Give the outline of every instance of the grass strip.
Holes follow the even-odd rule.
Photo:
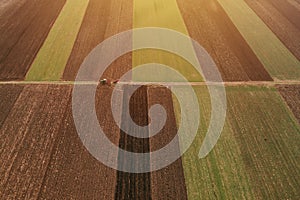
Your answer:
[[[25,80],[29,81],[56,80],[60,80],[67,62],[72,50],[75,41],[83,19],[89,0],[68,0],[65,5],[56,21],[51,30],[47,38],[42,47],[38,53],[27,74]]]

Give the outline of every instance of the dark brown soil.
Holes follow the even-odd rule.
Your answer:
[[[48,0],[34,0],[32,1],[24,1],[27,3],[20,1],[15,7],[9,6],[3,11],[3,17],[0,18],[0,47],[1,45],[0,54],[0,80],[17,80],[24,79],[25,75],[48,34],[52,26],[65,3],[65,0],[58,0],[54,1]]]
[[[300,85],[278,85],[277,88],[294,114],[300,125]]]
[[[117,180],[117,184],[116,188],[115,199],[151,199],[150,177],[150,173],[143,173],[139,174],[133,173],[127,173],[118,171]],[[124,99],[130,98],[130,106],[129,104],[131,118],[137,125],[142,126],[148,125],[148,115],[147,92],[147,87],[145,86],[140,87],[132,96],[133,97],[128,96],[128,92],[131,86],[129,86],[124,88]],[[133,152],[144,153],[149,152],[149,138],[144,139],[133,137],[121,131],[121,136],[120,138],[119,147],[127,151]],[[134,168],[140,165],[145,165],[150,166],[150,157],[145,159],[142,164],[137,161],[132,161],[132,167]],[[123,156],[119,156],[118,161],[119,168],[126,165],[127,160]],[[122,118],[122,123],[124,127],[129,125],[128,120],[129,116],[127,116],[123,111]],[[132,127],[128,127],[130,132],[138,132]]]
[[[268,81],[273,79],[270,76],[249,46],[232,22],[218,2],[217,0],[213,0],[208,2],[204,0],[197,1],[189,0],[177,0],[178,4],[191,37],[197,41],[205,48],[215,61],[220,71],[224,81]]]
[[[116,34],[123,31],[127,30],[132,29],[132,16],[133,2],[124,0],[118,1],[106,1],[90,0],[89,4],[78,35],[71,54],[64,72],[63,77],[64,80],[75,80],[78,70],[83,61],[90,52],[99,44],[107,38]],[[131,53],[127,54],[116,61],[105,73],[104,77],[108,79],[117,79],[131,68]]]
[[[300,10],[298,10],[294,7],[287,1],[283,0],[264,0],[260,1],[256,0],[247,0],[245,1],[256,13],[266,24],[276,35],[300,61]],[[300,8],[300,4],[298,2],[299,6]],[[294,3],[297,4],[297,2]]]

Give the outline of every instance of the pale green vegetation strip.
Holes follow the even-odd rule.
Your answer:
[[[210,98],[205,86],[195,86],[194,89],[198,95],[201,112],[201,125],[198,131],[198,134],[192,146],[184,155],[182,160],[189,199],[287,199],[300,194],[297,188],[298,184],[299,168],[299,156],[300,128],[294,117],[285,105],[280,96],[275,89],[267,87],[258,86],[243,86],[227,87],[227,96],[228,102],[227,117],[224,129],[218,142],[211,153],[205,159],[199,159],[198,155],[201,144],[206,133],[210,118]],[[174,104],[177,120],[179,123],[180,115],[180,108],[175,99]]]
[[[188,35],[187,29],[177,4],[176,0],[147,0],[149,1],[141,0],[134,0],[134,7],[133,28],[155,27],[166,28],[174,30],[184,34]],[[132,60],[133,67],[148,63],[160,63],[171,67],[176,70],[184,76],[190,81],[203,81],[201,75],[196,71],[192,65],[185,60],[178,56],[174,54],[159,50],[147,50],[133,51]],[[172,44],[168,44],[170,49],[178,48],[181,49],[186,48],[185,52],[189,52],[189,56],[190,55],[194,54],[193,59],[196,60],[194,49],[192,43],[188,44],[176,44],[176,39]],[[133,80],[138,81],[152,81],[153,79],[147,75],[143,76],[140,74],[133,73]],[[134,47],[138,46],[140,39],[147,39],[147,36],[141,38],[133,34],[133,45]],[[176,81],[176,79],[173,79],[166,74],[166,77],[164,81]],[[153,73],[163,73],[163,71],[157,71]],[[156,36],[161,39],[160,35]]]
[[[37,55],[26,76],[25,80],[31,81],[52,80],[60,80],[69,57],[71,52],[83,19],[89,0],[67,0],[67,1],[59,16],[53,26],[43,45]]]
[[[300,63],[297,59],[285,46],[275,35],[267,26],[243,0],[218,0],[232,21],[243,36],[254,52],[266,68],[273,78],[282,80],[286,79],[293,80],[300,80]]]

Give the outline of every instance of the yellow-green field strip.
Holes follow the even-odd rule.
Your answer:
[[[83,19],[89,0],[67,0],[65,5],[53,26],[44,43],[37,55],[26,76],[25,80],[30,81],[38,81],[47,80],[52,81],[60,80],[69,57],[71,52]]]
[[[171,29],[177,31],[186,35],[188,35],[188,32],[181,14],[177,4],[176,0],[153,0],[149,1],[139,0],[134,0],[133,19],[133,28],[156,27]],[[148,63],[158,63],[166,65],[173,68],[183,75],[184,75],[187,80],[192,81],[202,81],[202,77],[197,72],[192,65],[187,62],[187,61],[176,55],[165,51],[149,49],[145,50],[134,51],[132,57],[132,63],[133,67]],[[138,81],[152,81],[145,73],[145,76],[137,75],[133,72],[133,80]],[[191,55],[195,54],[193,47],[191,42],[190,45],[186,50]],[[175,42],[172,44],[170,44],[170,48],[177,48],[179,49],[183,47]],[[133,35],[133,48],[138,43],[140,38],[138,38]],[[173,81],[166,76],[166,81]],[[164,72],[157,71],[157,73],[162,73]],[[194,58],[196,59],[195,55]]]
[[[210,97],[205,86],[195,86],[194,89],[198,96],[201,113],[201,121],[197,136],[192,146],[183,156],[183,164],[186,183],[189,199],[210,199],[213,197],[216,199],[287,199],[293,197],[298,194],[298,180],[300,163],[299,158],[300,127],[295,118],[288,108],[275,88],[271,87],[257,86],[248,86],[226,87],[228,108],[225,126],[218,142],[210,154],[205,159],[199,159],[198,154],[210,120],[210,114],[211,110]],[[178,122],[180,118],[180,106],[175,102],[175,110]]]
[[[267,26],[246,3],[242,0],[217,0],[219,2],[249,45],[271,75],[275,79],[286,80],[284,79],[295,80],[300,80],[300,63],[297,59],[285,46]]]

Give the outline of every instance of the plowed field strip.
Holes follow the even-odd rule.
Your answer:
[[[0,6],[0,15],[1,23],[0,27],[5,26],[4,24],[6,24],[9,20],[15,13],[19,11],[19,9],[23,6],[26,1],[27,0],[21,0],[17,1],[11,0],[7,0],[5,1],[1,1]]]
[[[63,6],[66,0],[49,1],[51,0],[42,1],[44,0],[36,0],[34,1],[14,1],[17,3],[12,3],[13,7],[8,7],[6,12],[0,18],[0,47],[1,45],[0,54],[0,80],[17,80],[24,79],[26,73],[46,38],[52,26]]]
[[[13,106],[20,94],[24,86],[20,85],[0,85],[0,100],[1,98],[0,105],[0,109],[1,111],[0,116],[0,127],[2,126]]]
[[[75,80],[76,75],[79,68],[86,56],[99,44],[105,39],[118,33],[132,28],[132,8],[133,10],[132,0],[127,1],[125,0],[114,0],[109,2],[101,0],[90,0],[87,10],[82,23],[81,27],[70,56],[63,75],[63,80]],[[131,68],[131,54],[127,54],[116,61],[109,69],[105,74],[105,78],[112,79],[117,79]]]
[[[116,180],[116,171],[105,166],[91,155],[83,145],[77,133],[72,114],[72,107],[71,98],[69,98],[69,103],[65,111],[64,117],[62,121],[62,125],[59,130],[56,142],[53,151],[39,196],[40,199],[113,199],[115,190]],[[100,124],[107,136],[113,143],[117,145],[119,140],[119,130],[115,125],[111,112],[110,107],[106,106],[110,103],[111,88],[104,87],[97,91],[96,98],[96,111]],[[86,102],[83,102],[81,109],[85,109]],[[117,158],[117,153],[112,152],[108,152]],[[83,119],[83,123],[89,123],[88,119]]]
[[[300,15],[299,8],[297,9],[298,8],[294,6],[287,0],[288,1],[282,0],[265,0],[272,4],[274,7],[275,8],[284,16],[299,30],[300,30],[300,19],[299,21]]]
[[[186,189],[182,163],[181,158],[180,158],[173,163],[165,168],[151,173],[151,183],[152,199],[156,199],[158,200],[162,198],[167,199],[187,199],[187,193]],[[158,87],[152,86],[148,88],[148,105],[149,109],[152,105],[158,104],[164,107],[166,111],[167,115],[167,120],[163,129],[155,136],[150,138],[150,152],[156,151],[162,148],[168,144],[174,137],[178,138],[177,133],[176,120],[172,100],[172,94],[170,90],[164,87]],[[179,142],[178,143],[177,149],[173,149],[173,152],[180,153]],[[153,160],[151,165],[155,165],[154,160]],[[153,159],[153,157],[149,158]]]
[[[26,76],[26,80],[60,80],[64,70],[66,64],[70,55],[83,18],[88,4],[89,0],[70,0],[72,1],[67,1],[56,21],[53,26],[43,45],[39,51]]]
[[[150,173],[142,173],[138,174],[134,173],[129,173],[118,171],[117,176],[117,184],[116,188],[115,199],[151,199],[151,194]],[[137,133],[138,130],[136,130],[132,127],[127,127],[129,126],[128,119],[132,116],[132,120],[139,126],[144,126],[148,124],[148,114],[147,91],[147,86],[141,86],[132,96],[130,100],[129,110],[131,116],[126,116],[126,112],[122,111],[122,122],[123,126],[128,128],[131,133]],[[120,138],[119,147],[127,151],[142,153],[146,153],[149,152],[149,138],[144,139],[133,137],[127,134],[121,130],[121,134]],[[126,158],[119,154],[118,163],[119,168],[129,164],[133,170],[137,168],[141,165],[144,166],[150,166],[150,157],[140,163],[136,160],[130,161],[132,163],[125,163],[129,161]],[[128,92],[134,87],[130,86],[124,88],[124,99],[129,99]]]
[[[3,199],[15,199],[21,197],[25,197],[35,199],[38,197],[39,192],[50,158],[52,149],[58,133],[62,118],[66,108],[71,90],[71,86],[50,86],[44,85],[42,86],[25,86],[23,90],[1,128],[0,137],[1,142],[0,155],[1,162],[0,169],[0,197]]]
[[[189,35],[187,30],[176,1],[177,0],[164,0],[166,1],[157,0],[145,1],[141,0],[134,0],[134,7],[133,28],[156,27],[167,28],[175,30],[184,34]],[[190,81],[202,81],[201,75],[195,70],[193,66],[179,56],[173,54],[158,50],[151,50],[141,50],[133,52],[132,62],[132,66],[136,67],[143,64],[150,63],[160,63],[171,67],[179,71],[183,75]],[[191,42],[190,46],[186,46],[186,51],[188,51],[190,55],[195,55],[193,47]],[[133,79],[140,81],[145,81],[144,77],[140,77],[133,73]],[[133,36],[133,47],[139,43],[140,38]],[[182,48],[181,44],[174,43],[170,44],[170,48]],[[173,81],[171,80],[165,80],[168,81]],[[193,58],[196,60],[196,57]],[[161,36],[157,36],[158,38]]]
[[[277,85],[277,88],[282,96],[285,100],[288,105],[300,124],[300,85],[291,85],[285,86],[281,85]]]
[[[204,0],[197,1],[191,0],[177,0],[179,6],[191,37],[204,47],[212,57],[217,65],[220,71],[224,81],[243,81],[254,80],[252,81],[272,80],[272,79],[252,50],[220,5],[217,0],[208,1]]]
[[[276,35],[299,60],[300,60],[300,29],[298,28],[288,20],[287,16],[282,13],[278,8],[273,5],[271,1],[266,0],[262,1],[252,0],[246,0],[246,2],[256,13],[268,26]],[[279,3],[284,4],[289,4],[289,2],[287,1],[282,1]],[[297,3],[293,0],[291,1],[298,5],[300,9],[300,4]],[[295,14],[300,13],[300,10],[295,10]]]
[[[248,6],[243,0],[218,0],[218,1],[224,9],[232,21],[243,36],[249,45],[271,75],[275,79],[279,79],[283,80],[287,79],[292,80],[299,80],[300,74],[300,70],[299,72],[300,63],[297,59],[284,45],[275,35],[252,10]]]
[[[210,120],[210,98],[207,89],[202,86],[193,87],[197,91],[202,116],[200,129],[192,147],[183,157],[183,164],[189,199],[206,198],[214,197],[219,198],[234,198],[239,199],[243,198],[256,199],[283,199],[292,198],[299,195],[297,178],[299,175],[299,153],[300,127],[295,120],[274,88],[248,86],[232,87],[227,87],[227,96],[228,102],[226,123],[221,136],[217,144],[211,153],[205,158],[200,160],[197,156],[204,137]],[[176,114],[180,116],[179,106],[175,106]]]

